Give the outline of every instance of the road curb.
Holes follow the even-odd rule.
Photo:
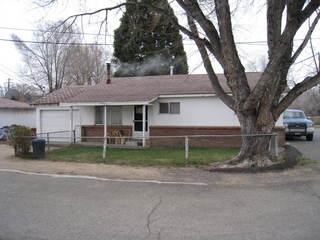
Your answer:
[[[0,172],[9,173],[13,173],[26,175],[43,176],[56,178],[75,179],[95,180],[98,181],[116,182],[135,183],[148,183],[157,184],[162,185],[160,184],[167,185],[182,185],[201,186],[205,186],[209,185],[207,183],[199,182],[181,182],[150,180],[138,180],[118,179],[114,179],[98,177],[86,175],[78,175],[60,174],[40,173],[30,172],[13,169],[0,169]]]

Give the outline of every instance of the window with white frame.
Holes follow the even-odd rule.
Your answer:
[[[107,125],[122,125],[122,110],[121,106],[108,106],[107,109]],[[104,124],[104,106],[96,106],[95,109],[95,124]]]
[[[95,124],[103,124],[104,122],[104,107],[102,106],[96,106],[95,109]]]
[[[180,102],[168,102],[166,103],[163,102],[159,103],[159,113],[162,114],[180,114]]]

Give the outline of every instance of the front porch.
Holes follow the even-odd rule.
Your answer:
[[[91,121],[80,125],[81,130],[81,134],[80,138],[82,142],[102,142],[106,139],[108,145],[129,146],[146,146],[146,140],[149,136],[148,111],[148,105],[105,105],[103,106],[90,106],[82,107],[82,109],[91,109],[91,113],[95,113],[93,118],[91,115]]]

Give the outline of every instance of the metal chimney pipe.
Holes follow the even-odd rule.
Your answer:
[[[173,75],[174,66],[172,64],[170,67],[170,76],[174,76]]]
[[[109,84],[111,84],[111,63],[107,63],[107,79],[106,83]]]

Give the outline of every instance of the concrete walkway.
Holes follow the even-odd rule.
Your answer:
[[[10,145],[0,144],[0,169],[18,170],[26,172],[49,174],[57,174],[78,175],[93,176],[98,178],[132,180],[145,180],[169,182],[202,183],[217,185],[247,185],[264,186],[269,184],[308,180],[309,179],[320,178],[320,168],[312,166],[298,167],[284,171],[254,174],[234,173],[214,173],[210,172],[205,168],[190,168],[150,167],[142,167],[118,165],[106,164],[80,163],[70,162],[61,162],[42,160],[36,160],[22,159],[14,156],[13,148]]]

